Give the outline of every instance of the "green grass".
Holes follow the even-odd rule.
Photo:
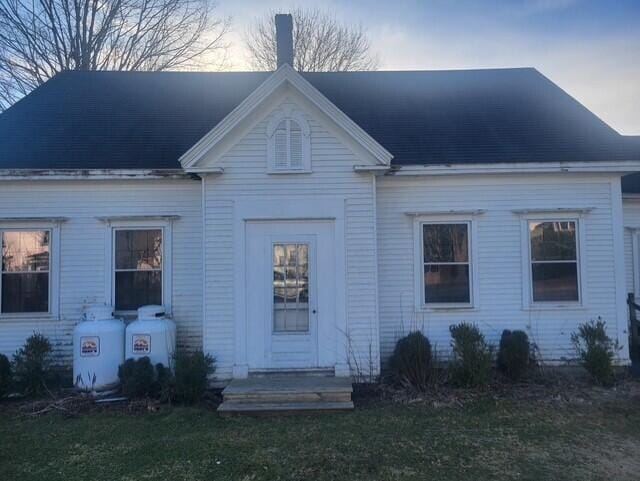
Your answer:
[[[143,480],[156,479],[169,481],[211,479],[258,480],[338,480],[372,479],[487,480],[491,479],[550,480],[640,479],[640,404],[632,399],[568,405],[560,403],[485,399],[456,407],[435,408],[424,405],[377,405],[346,413],[285,417],[220,417],[212,411],[195,408],[175,408],[145,415],[108,411],[66,418],[54,414],[26,420],[8,412],[0,413],[0,480]]]

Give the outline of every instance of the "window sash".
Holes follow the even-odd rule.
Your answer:
[[[582,301],[581,263],[580,256],[580,229],[578,219],[572,218],[544,218],[542,219],[527,219],[525,223],[528,236],[527,242],[529,257],[529,301],[531,305],[568,304],[574,304],[579,305]],[[532,224],[540,224],[542,223],[568,223],[573,224],[574,239],[575,259],[563,259],[541,260],[533,259],[532,232],[531,228]],[[553,264],[566,265],[575,265],[576,277],[576,288],[577,298],[556,300],[551,299],[545,300],[535,299],[534,287],[535,287],[533,266],[538,265],[555,265]]]
[[[160,283],[160,294],[161,304],[165,305],[165,263],[166,255],[165,228],[162,226],[151,225],[147,226],[125,226],[112,228],[112,232],[111,236],[112,240],[112,272],[111,276],[112,280],[112,299],[113,305],[117,312],[122,313],[135,312],[135,310],[127,309],[118,309],[116,300],[117,294],[117,286],[116,281],[117,277],[117,273],[132,272],[146,272],[148,273],[159,272],[161,276]],[[117,256],[117,232],[121,231],[159,231],[161,242],[161,259],[159,268],[116,268]]]
[[[420,253],[422,268],[420,276],[421,280],[421,293],[422,305],[428,307],[436,307],[441,306],[446,307],[463,306],[467,307],[473,305],[473,293],[472,284],[473,280],[472,267],[471,221],[426,221],[419,223],[420,243]],[[430,261],[425,261],[424,231],[424,227],[431,225],[463,225],[466,227],[467,261],[440,261],[436,262]],[[431,266],[457,266],[467,266],[468,277],[467,288],[469,301],[441,301],[431,302],[427,300],[427,288],[425,276],[425,268]]]
[[[0,316],[23,315],[35,315],[50,314],[52,308],[51,304],[52,298],[52,257],[53,229],[49,228],[23,228],[18,227],[14,228],[8,228],[0,229]],[[5,270],[4,267],[2,247],[5,232],[44,232],[48,233],[48,267],[46,270],[20,271]],[[3,284],[4,276],[12,276],[39,275],[47,274],[47,284],[46,301],[47,309],[40,311],[13,311],[9,312],[5,311],[2,305],[3,292],[4,288]]]

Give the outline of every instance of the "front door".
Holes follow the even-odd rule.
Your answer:
[[[333,224],[329,222],[265,222],[247,222],[247,245],[246,272],[247,286],[248,356],[250,369],[281,369],[327,367],[333,364],[331,356],[326,352],[331,343],[335,343],[335,336],[332,332],[335,328],[334,283],[330,278],[335,275],[333,253]]]

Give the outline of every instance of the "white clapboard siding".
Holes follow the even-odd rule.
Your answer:
[[[640,196],[628,196],[623,198],[623,217],[625,229],[624,234],[625,268],[626,267],[625,276],[627,292],[636,294],[640,293],[640,286],[635,286],[635,282],[634,265],[640,265],[640,259],[638,259],[640,252],[633,252],[633,237],[640,235]]]
[[[202,235],[201,186],[199,180],[134,180],[100,181],[75,180],[71,181],[26,181],[4,182],[0,184],[0,218],[15,217],[67,217],[67,221],[60,225],[60,319],[37,321],[33,319],[8,320],[0,318],[0,352],[11,355],[33,331],[41,332],[51,338],[56,347],[56,353],[60,362],[68,364],[71,354],[72,329],[80,318],[84,304],[95,302],[105,302],[105,272],[107,260],[105,254],[105,224],[95,218],[102,216],[122,216],[171,214],[181,216],[173,225],[173,255],[172,302],[173,316],[178,328],[178,342],[182,347],[201,348],[202,330]]]
[[[354,173],[354,165],[363,164],[348,146],[313,116],[305,114],[311,130],[311,174],[267,175],[267,145],[266,128],[271,116],[261,120],[229,150],[222,160],[224,174],[207,176],[205,184],[205,249],[206,269],[204,343],[205,349],[216,357],[218,362],[217,375],[222,378],[231,377],[234,360],[234,213],[234,202],[251,197],[281,199],[284,204],[292,201],[314,203],[319,196],[345,200],[345,222],[347,325],[353,347],[358,357],[367,357],[371,346],[373,364],[377,366],[378,350],[376,291],[375,222],[373,180],[370,175]],[[283,107],[297,108],[292,103]]]
[[[623,227],[614,224],[615,202],[620,203],[620,195],[612,194],[619,186],[614,179],[577,174],[557,176],[495,176],[413,178],[388,176],[377,179],[377,226],[379,269],[379,305],[381,348],[383,359],[389,355],[397,338],[411,329],[421,328],[440,351],[448,352],[450,347],[449,325],[463,321],[476,322],[490,341],[496,344],[503,329],[525,329],[538,345],[545,360],[554,361],[574,357],[569,337],[579,323],[601,316],[607,323],[612,335],[626,348],[620,353],[623,359],[627,359],[626,319],[620,306],[625,294],[616,291],[614,231]],[[523,308],[523,279],[522,256],[527,256],[522,247],[520,217],[511,211],[519,209],[587,208],[594,208],[584,216],[582,235],[586,252],[581,253],[586,272],[583,297],[585,306],[574,308],[538,310]],[[476,308],[468,310],[426,310],[416,309],[414,275],[414,268],[421,269],[414,251],[413,219],[406,212],[470,211],[479,209],[487,211],[475,217],[477,224],[477,238],[471,240],[477,245],[476,278],[478,298]]]

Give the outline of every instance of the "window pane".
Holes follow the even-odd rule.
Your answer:
[[[576,237],[575,222],[571,221],[559,221],[555,222],[530,222],[529,225],[531,241],[531,252],[532,260],[536,261],[553,260],[576,260]]]
[[[30,272],[43,271],[45,272],[49,270],[49,231],[6,231],[2,233],[2,270],[6,272]]]
[[[424,262],[468,262],[468,239],[467,224],[424,224],[423,229]]]
[[[18,274],[2,274],[2,313],[18,313],[23,312],[27,313],[44,312],[48,312],[49,280],[49,273],[22,273]]]
[[[469,265],[425,265],[424,270],[425,294],[426,303],[470,303],[469,275]]]
[[[160,269],[162,266],[162,232],[159,228],[152,230],[116,230],[115,236],[116,248],[116,269]]]
[[[132,271],[116,272],[115,283],[115,298],[116,310],[135,310],[141,306],[153,304],[162,304],[162,273],[159,271],[146,271]]]
[[[533,292],[533,301],[579,301],[578,288],[577,263],[573,262],[567,263],[556,263],[532,264]]]

